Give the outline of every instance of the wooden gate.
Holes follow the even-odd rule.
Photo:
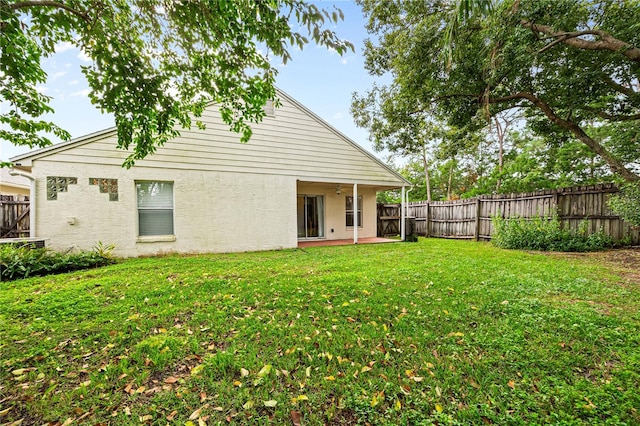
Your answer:
[[[14,196],[0,195],[0,238],[18,238],[29,237],[30,231],[30,220],[29,216],[30,208],[30,203],[28,197],[24,196]]]
[[[382,237],[400,234],[400,210],[397,204],[379,204],[377,206],[377,236]]]

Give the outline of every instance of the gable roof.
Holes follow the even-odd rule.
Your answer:
[[[351,139],[339,131],[295,99],[278,88],[277,91],[278,97],[291,104],[310,117],[353,149],[363,155],[371,161],[399,180],[402,185],[412,185],[405,178]],[[13,157],[9,159],[17,165],[21,162],[28,162],[64,152],[107,137],[117,137],[117,129],[114,127],[82,136],[72,140],[56,144]],[[21,166],[28,166],[31,164],[25,164]],[[127,151],[120,151],[124,153]]]

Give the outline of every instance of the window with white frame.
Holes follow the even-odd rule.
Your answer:
[[[136,182],[138,217],[138,236],[160,236],[173,235],[174,231],[173,210],[174,210],[173,195],[173,182],[149,181]]]
[[[346,204],[345,202],[346,220],[346,227],[354,227],[354,207],[353,196],[345,196]],[[357,200],[357,213],[358,227],[363,227],[362,216],[362,211],[363,197],[358,195]]]

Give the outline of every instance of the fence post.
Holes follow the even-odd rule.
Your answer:
[[[474,238],[476,242],[479,241],[480,229],[480,221],[481,209],[480,198],[478,197],[476,198],[475,219],[475,233]]]
[[[563,212],[562,207],[560,201],[560,195],[558,189],[554,190],[553,198],[555,205],[554,210],[559,222],[560,229],[564,229]]]
[[[425,235],[427,238],[430,237],[430,202],[427,202],[426,205],[426,216],[425,231]]]

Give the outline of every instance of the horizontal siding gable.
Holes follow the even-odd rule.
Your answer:
[[[182,135],[159,148],[155,154],[136,162],[136,167],[212,171],[295,176],[302,180],[306,178],[352,181],[373,181],[401,186],[403,182],[399,177],[368,154],[285,95],[280,98],[283,105],[276,110],[274,117],[266,116],[261,123],[252,125],[253,135],[248,143],[241,143],[239,135],[230,131],[228,125],[222,122],[217,106],[213,105],[206,109],[201,119],[206,126],[205,130],[194,128],[180,131]],[[116,136],[113,132],[93,139],[87,143],[78,144],[46,155],[47,160],[74,163],[121,165],[127,155],[126,151],[116,150]]]

